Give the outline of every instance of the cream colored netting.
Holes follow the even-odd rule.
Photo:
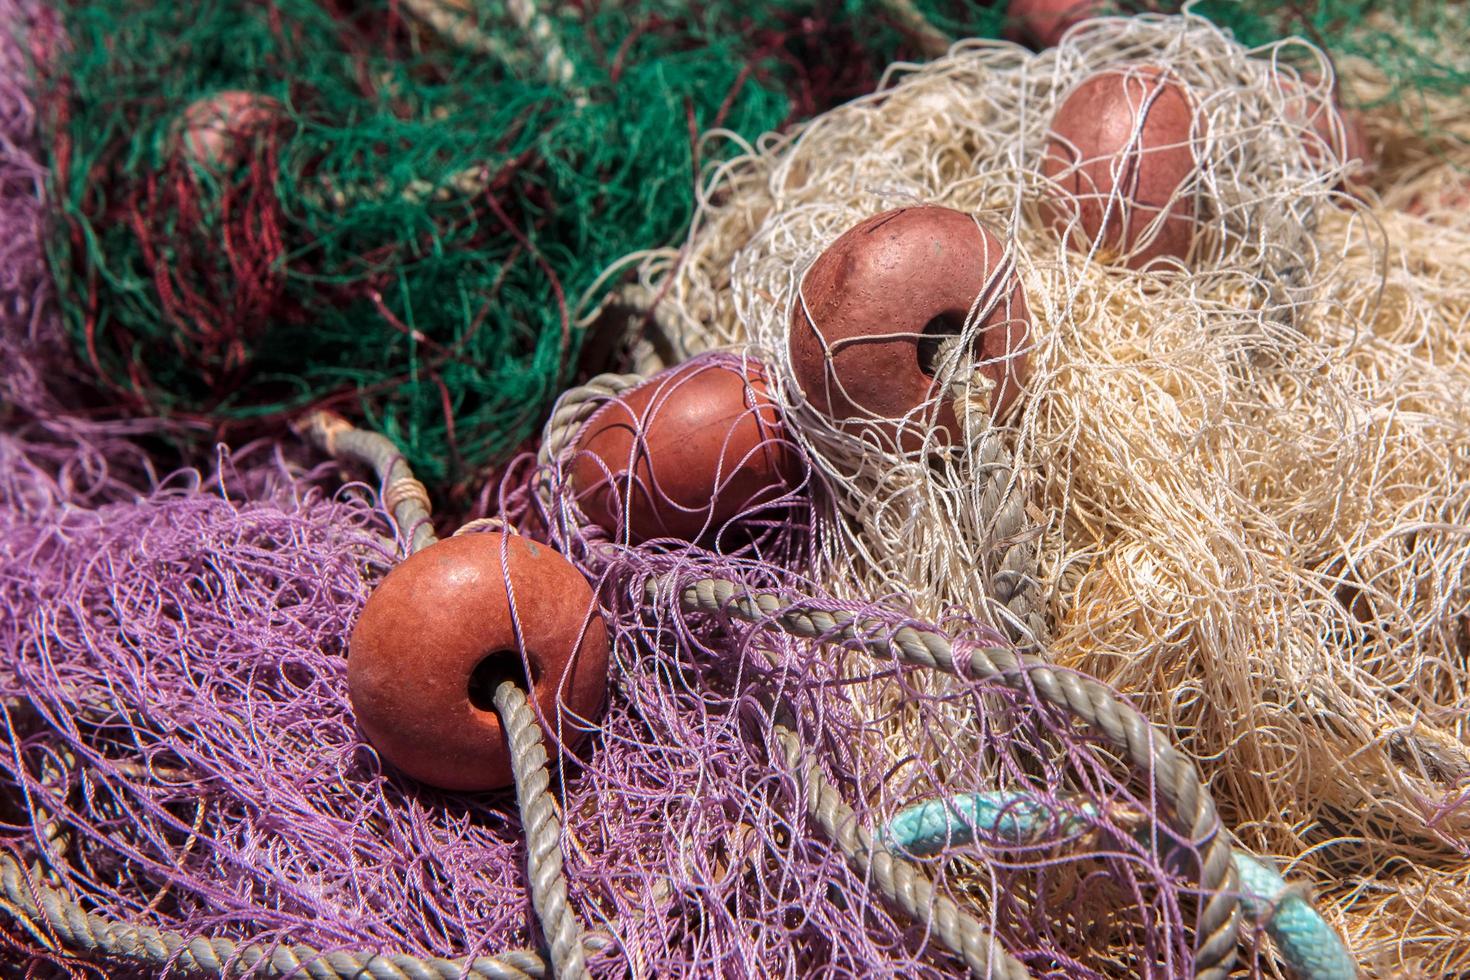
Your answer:
[[[787,364],[786,326],[806,268],[836,236],[866,216],[901,204],[938,204],[974,213],[1008,241],[1034,318],[1029,387],[1005,434],[1040,542],[1051,660],[1085,669],[1137,696],[1140,706],[1200,758],[1227,821],[1247,844],[1317,883],[1321,908],[1375,975],[1441,977],[1470,967],[1470,400],[1470,221],[1452,193],[1460,172],[1419,135],[1427,123],[1450,144],[1470,130],[1470,107],[1444,102],[1369,117],[1380,166],[1367,204],[1338,192],[1345,168],[1328,154],[1308,152],[1300,96],[1325,106],[1333,71],[1313,49],[1296,42],[1248,52],[1202,19],[1140,17],[1094,21],[1038,56],[999,42],[966,42],[932,65],[895,67],[881,91],[760,144],[710,176],[686,247],[644,256],[638,270],[679,358],[711,346],[749,344],[773,365],[792,428],[835,490],[831,516],[819,530],[825,575],[834,591],[867,598],[898,592],[926,617],[961,608],[995,615],[987,572],[998,545],[979,497],[978,452],[992,437],[980,412],[966,412],[968,443],[939,458],[900,455],[878,438],[838,432],[805,403]],[[1139,273],[1101,266],[1062,248],[1037,215],[1045,131],[1059,99],[1092,70],[1125,61],[1165,65],[1189,85],[1208,124],[1198,143],[1203,223],[1192,259],[1174,271]],[[968,367],[950,361],[941,375],[947,397],[978,393]],[[1365,100],[1382,90],[1369,65],[1345,66],[1345,85]],[[1289,64],[1324,81],[1299,88]],[[1404,213],[1412,201],[1430,202],[1427,217]]]

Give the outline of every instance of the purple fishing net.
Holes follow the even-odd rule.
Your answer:
[[[401,544],[361,485],[341,488],[337,468],[303,469],[301,448],[262,443],[221,455],[215,472],[154,476],[129,431],[99,427],[63,404],[54,387],[59,343],[40,249],[42,172],[33,154],[34,112],[22,86],[27,52],[0,37],[0,360],[11,415],[0,438],[0,695],[5,735],[0,770],[0,844],[43,884],[112,919],[237,940],[462,957],[536,945],[514,794],[449,795],[422,787],[386,768],[354,725],[346,684],[346,638],[375,581],[401,553]],[[940,890],[976,911],[1039,976],[1182,975],[1190,968],[1189,853],[1159,825],[1146,845],[1110,814],[1158,811],[1151,793],[1072,722],[1031,698],[990,684],[937,680],[922,671],[717,615],[682,612],[677,587],[708,576],[859,615],[878,635],[911,624],[900,603],[834,602],[810,579],[812,505],[803,491],[763,506],[724,538],[724,555],[693,546],[630,547],[581,526],[558,471],[543,474],[523,460],[500,485],[499,510],[524,527],[541,526],[595,583],[614,640],[609,703],[594,736],[555,770],[573,906],[580,922],[615,939],[592,963],[602,976],[946,976],[962,970],[919,923],[890,910],[809,820],[771,737],[778,710],[866,825],[876,829],[905,805],[944,794],[1023,784],[1048,801],[1081,795],[1101,805],[1091,846],[1049,838],[1021,847],[960,848],[923,862]],[[15,962],[44,950],[5,921],[0,953]],[[999,639],[959,613],[941,625],[969,644]],[[0,0],[0,21],[36,24],[40,5]]]
[[[0,645],[11,653],[0,681],[9,737],[0,772],[11,813],[0,832],[61,889],[109,917],[240,939],[460,957],[533,944],[518,818],[511,793],[456,796],[430,791],[386,770],[355,728],[346,691],[345,640],[375,578],[392,562],[394,546],[379,515],[359,493],[327,496],[262,445],[207,479],[183,473],[139,500],[79,508],[34,469],[10,468],[5,516],[0,542]],[[721,576],[779,592],[816,591],[754,553],[790,551],[799,525],[760,534],[743,555],[603,547],[595,571],[615,641],[611,702],[594,737],[560,768],[572,898],[581,921],[617,939],[593,964],[608,975],[931,976],[959,969],[916,925],[887,909],[802,814],[791,779],[770,742],[772,704],[785,704],[801,737],[864,820],[875,826],[914,799],[993,786],[996,773],[1043,788],[1082,787],[1092,799],[1133,800],[1121,774],[1058,715],[1004,689],[962,683],[946,694],[923,693],[913,670],[715,616],[681,614],[667,588],[660,602],[645,601],[644,582]],[[1097,941],[1079,910],[1107,908],[1111,938],[1174,975],[1189,963],[1177,876],[1143,851],[1084,858],[1045,842],[995,856],[983,889],[997,895],[996,929],[1041,974],[1089,975],[1100,964],[1078,960]],[[891,719],[866,720],[852,698],[860,686],[894,681],[907,689],[900,707],[930,739],[898,768],[877,748]],[[959,700],[984,719],[980,731],[955,732],[938,707]],[[908,621],[879,607],[829,602],[894,631]],[[967,890],[958,865],[943,856],[928,863],[946,891]],[[1090,866],[1085,875],[1056,875],[1059,860]],[[1044,889],[1070,889],[1064,907]]]

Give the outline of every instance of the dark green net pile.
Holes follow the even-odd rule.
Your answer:
[[[531,434],[551,399],[575,373],[605,366],[581,361],[586,333],[573,322],[576,303],[614,259],[674,240],[689,220],[697,170],[696,137],[723,126],[749,138],[871,87],[886,60],[903,48],[902,34],[872,10],[783,2],[748,13],[746,3],[539,4],[573,69],[570,80],[552,77],[540,46],[500,3],[481,3],[470,17],[443,0],[438,8],[476,23],[498,48],[489,51],[446,38],[405,2],[321,3],[304,0],[174,3],[92,0],[65,9],[73,51],[50,84],[58,216],[52,258],[69,334],[108,402],[136,413],[192,423],[212,437],[266,429],[307,404],[331,403],[395,438],[427,480],[452,483],[507,454]],[[202,168],[179,152],[179,122],[190,103],[228,90],[278,99],[285,118],[232,169]]]
[[[1391,85],[1391,99],[1410,100],[1422,93],[1458,95],[1470,85],[1470,9],[1464,3],[1426,0],[1279,0],[1205,0],[1190,9],[1228,28],[1246,45],[1264,44],[1288,36],[1298,36],[1313,43],[1335,58],[1360,57],[1372,61]]]

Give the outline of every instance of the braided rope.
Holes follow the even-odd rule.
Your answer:
[[[585,422],[600,408],[603,402],[616,397],[642,383],[646,378],[636,374],[603,374],[590,379],[586,384],[566,391],[558,398],[543,430],[543,439],[538,451],[538,466],[546,473],[575,443]],[[536,492],[544,507],[550,512],[556,509],[551,486],[543,479],[537,481]]]
[[[906,626],[884,636],[884,624],[859,622],[852,614],[807,608],[772,594],[753,594],[730,580],[705,579],[683,588],[678,596],[685,611],[727,614],[752,623],[773,623],[793,636],[859,644],[872,655],[975,679],[998,682],[1017,690],[1036,693],[1046,701],[1072,713],[1126,753],[1134,766],[1151,780],[1174,810],[1176,828],[1201,851],[1200,887],[1205,894],[1200,910],[1196,946],[1196,979],[1225,980],[1236,958],[1238,897],[1228,835],[1223,834],[1214,803],[1192,762],[1142,715],[1093,678],[1052,667],[1036,657],[1005,648],[974,647],[965,663],[956,663],[953,643],[942,634]],[[645,588],[651,598],[660,593],[660,581],[651,579]]]
[[[873,654],[955,674],[1000,682],[1017,689],[1033,686],[1045,700],[1074,714],[1127,752],[1133,765],[1158,785],[1175,812],[1179,830],[1201,849],[1200,887],[1206,894],[1200,911],[1196,948],[1197,980],[1224,980],[1235,960],[1238,930],[1231,850],[1214,805],[1193,764],[1138,712],[1096,680],[1068,671],[1059,672],[1034,655],[1003,649],[977,649],[964,669],[956,665],[950,641],[942,635],[904,627],[889,642],[865,637],[851,615],[787,606],[776,595],[735,596],[743,590],[736,583],[710,579],[685,588],[680,598],[685,611],[733,612],[749,622],[771,621],[795,635],[819,639],[845,639],[860,642]],[[1017,617],[1011,631],[1034,641],[1044,636],[1045,622],[1039,583],[1034,574],[1036,544],[1025,538],[1024,495],[1015,481],[1013,456],[988,419],[975,418],[977,406],[965,401],[963,416],[976,436],[979,467],[986,482],[980,506],[992,508],[994,541],[1004,549],[993,584],[1002,602]],[[637,376],[603,375],[561,396],[546,426],[539,461],[544,468],[553,465],[574,442],[580,427],[603,401],[644,380]],[[660,584],[653,579],[646,585],[649,600],[656,599]]]
[[[1202,850],[1201,886],[1208,896],[1201,908],[1196,976],[1202,980],[1224,980],[1235,960],[1237,904],[1229,841],[1193,764],[1142,716],[1094,679],[1054,669],[1036,657],[1003,648],[974,648],[966,665],[957,664],[951,640],[941,634],[905,626],[881,640],[881,623],[859,623],[852,614],[805,608],[770,594],[744,594],[738,583],[708,578],[682,589],[679,600],[686,611],[731,614],[753,623],[771,622],[797,637],[855,642],[877,656],[1033,691],[1098,729],[1158,784],[1185,832]],[[446,980],[450,977],[491,980],[546,976],[546,963],[528,950],[465,961],[346,951],[321,952],[306,946],[238,946],[228,939],[186,938],[150,927],[107,922],[57,892],[30,882],[15,859],[0,853],[0,905],[35,935],[54,936],[64,946],[90,953],[223,976],[246,970],[272,976],[302,971],[321,980],[370,977],[392,980]],[[806,798],[808,814],[840,848],[854,868],[905,913],[929,926],[977,975],[1017,980],[1030,976],[979,921],[933,890],[933,885],[914,868],[877,847],[790,729],[777,725],[776,736]],[[523,691],[508,682],[495,695],[511,746],[518,800],[527,832],[532,901],[549,939],[555,976],[586,977],[585,950],[600,948],[611,940],[592,933],[580,935],[569,907],[560,844],[560,826],[548,790],[547,757]],[[391,498],[395,521],[413,528],[415,552],[437,540],[428,521],[428,497],[389,439],[356,429],[331,413],[318,412],[297,429],[329,453],[370,463],[394,493]],[[557,459],[599,400],[639,383],[637,376],[604,376],[560,399],[541,452],[543,461]],[[650,600],[658,597],[659,581],[647,582]]]
[[[407,9],[447,41],[467,51],[487,55],[501,61],[514,64],[517,58],[511,47],[491,34],[481,30],[473,21],[441,0],[404,0]]]
[[[565,391],[558,399],[544,429],[545,435],[538,453],[538,464],[547,469],[572,446],[582,425],[597,409],[602,401],[616,397],[647,380],[643,376],[635,374],[603,374],[591,379],[584,385]]]
[[[543,67],[550,81],[569,89],[576,105],[586,105],[587,95],[574,85],[575,67],[565,53],[551,22],[533,0],[507,0],[507,7],[518,27],[530,37],[531,43],[541,56]]]
[[[555,976],[561,980],[582,980],[588,976],[579,927],[570,908],[560,843],[561,827],[549,789],[548,759],[539,725],[522,687],[508,680],[495,688],[494,703],[510,745],[513,775],[527,843],[529,880],[533,906],[546,934]]]
[[[856,817],[814,762],[805,762],[799,740],[790,730],[778,725],[777,732],[788,762],[806,796],[809,815],[837,845],[862,877],[875,884],[882,895],[915,921],[929,923],[942,943],[966,961],[975,975],[1006,980],[1029,980],[1026,968],[1006,952],[980,920],[963,911],[952,900],[935,896],[932,884],[912,865],[874,847],[867,831],[857,826]],[[581,428],[602,403],[645,381],[641,375],[600,375],[581,387],[569,390],[559,398],[546,425],[538,461],[544,470],[555,466],[575,442]],[[550,504],[550,488],[542,484],[543,498]]]
[[[988,549],[983,568],[989,597],[1002,605],[998,625],[1011,641],[1028,650],[1038,650],[1047,640],[1048,627],[1042,583],[1035,573],[1039,563],[1037,538],[1026,511],[1026,494],[1019,478],[1019,468],[1003,432],[995,423],[990,412],[996,384],[973,365],[969,371],[961,371],[945,386],[944,393],[965,430],[971,464],[969,479],[978,486],[977,512],[988,521],[983,542]],[[937,359],[941,364],[966,356],[962,335],[955,335],[940,343]],[[1013,261],[999,268],[991,281],[1002,281],[1014,272]],[[996,307],[998,296],[989,307],[978,308],[983,295],[977,298],[978,317],[984,318]]]
[[[897,28],[927,57],[934,58],[942,57],[947,53],[952,41],[950,37],[935,27],[911,0],[882,0],[883,5],[895,19]]]
[[[853,869],[881,894],[913,920],[926,923],[946,946],[962,957],[974,975],[995,980],[1031,980],[1027,968],[1008,953],[985,926],[950,899],[936,894],[933,884],[915,866],[876,846],[869,831],[861,826],[855,813],[842,799],[839,791],[806,753],[796,733],[779,724],[774,729],[786,764],[797,780],[801,796],[805,797],[807,814],[843,852]]]
[[[87,956],[130,961],[134,964],[180,972],[224,977],[250,974],[268,977],[295,975],[322,980],[545,980],[551,976],[542,957],[534,950],[512,950],[496,956],[455,959],[345,950],[320,950],[304,945],[239,945],[226,938],[190,937],[144,925],[117,923],[85,910],[61,893],[31,880],[14,857],[0,852],[0,907],[36,936]],[[583,954],[605,948],[612,940],[602,933],[587,933],[583,938]]]
[[[562,830],[549,791],[549,760],[543,744],[541,730],[524,691],[511,681],[497,687],[493,699],[509,744],[517,800],[527,840],[529,882],[533,907],[548,939],[555,976],[567,980],[583,980],[588,976],[580,930],[570,906],[560,839]],[[385,483],[384,502],[402,532],[412,532],[412,552],[423,550],[438,541],[429,518],[431,504],[426,490],[389,439],[377,433],[357,429],[338,416],[319,411],[307,417],[300,428],[310,438],[336,457],[354,459],[370,464]],[[490,525],[493,519],[471,522],[476,528]]]
[[[295,426],[298,433],[330,456],[340,460],[353,460],[371,467],[384,485],[383,499],[397,526],[409,541],[410,552],[420,551],[437,540],[430,518],[431,506],[425,486],[417,480],[401,453],[391,440],[381,434],[356,428],[336,413],[316,410]]]
[[[1038,543],[1026,512],[1024,489],[1018,479],[1015,459],[1001,431],[991,424],[987,413],[981,422],[983,429],[975,442],[974,478],[980,485],[980,511],[990,517],[988,540],[991,550],[987,565],[989,591],[1009,615],[1002,616],[1000,625],[1010,640],[1027,649],[1038,649],[1047,639],[1047,621],[1042,584],[1036,573],[1038,562]]]

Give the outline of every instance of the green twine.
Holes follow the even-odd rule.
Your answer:
[[[528,436],[575,363],[583,334],[568,323],[571,306],[612,260],[674,239],[688,220],[694,175],[691,134],[720,123],[751,137],[779,124],[789,112],[783,92],[747,72],[743,40],[706,7],[704,23],[633,33],[627,9],[553,19],[586,104],[551,82],[507,15],[486,9],[483,22],[519,56],[513,65],[450,47],[385,3],[360,4],[340,19],[312,0],[154,5],[133,0],[95,0],[66,11],[74,52],[62,69],[70,115],[58,116],[58,225],[51,252],[68,326],[81,354],[111,386],[149,413],[235,422],[284,414],[333,394],[350,396],[371,425],[400,443],[413,466],[434,482],[453,480],[503,456]],[[170,130],[193,100],[230,89],[272,96],[288,108],[272,170],[245,201],[230,180],[167,172]],[[203,294],[207,307],[237,318],[220,337],[191,342],[164,292]],[[467,195],[444,190],[456,176],[481,167],[492,177],[491,190]],[[170,188],[182,187],[201,217],[194,228],[181,217]],[[242,308],[241,270],[266,282],[253,306]],[[264,216],[278,208],[279,244],[274,250]],[[162,173],[164,187],[147,190],[147,178]],[[237,335],[247,353],[227,352]]]
[[[1254,47],[1295,35],[1322,48],[1334,58],[1359,57],[1373,61],[1391,85],[1386,99],[1400,104],[1419,93],[1462,94],[1470,83],[1470,24],[1462,6],[1434,0],[1201,0],[1189,9],[1229,29],[1241,43]]]
[[[544,68],[542,48],[503,2],[478,2],[473,16],[496,52],[468,51],[446,42],[412,12],[424,2],[331,3],[314,0],[209,0],[187,5],[124,0],[78,0],[64,11],[74,48],[60,70],[55,113],[59,220],[51,249],[65,320],[82,360],[132,411],[211,424],[215,434],[276,428],[284,416],[320,402],[354,413],[398,443],[416,470],[432,483],[460,482],[504,457],[534,433],[552,399],[576,371],[584,332],[569,320],[576,302],[610,264],[632,251],[668,244],[688,226],[695,180],[694,137],[717,124],[752,140],[792,115],[791,89],[811,112],[869,86],[903,42],[878,0],[772,3],[753,10],[739,0],[692,4],[640,0],[614,5],[538,4],[573,71],[568,85]],[[232,89],[276,98],[289,118],[270,145],[228,174],[203,174],[179,162],[171,136],[191,103]],[[452,189],[479,167],[490,188]],[[943,26],[963,29],[960,4],[951,7]],[[999,13],[980,9],[979,24],[999,23]],[[464,20],[463,9],[439,0],[439,8]],[[829,75],[834,91],[813,91]]]

